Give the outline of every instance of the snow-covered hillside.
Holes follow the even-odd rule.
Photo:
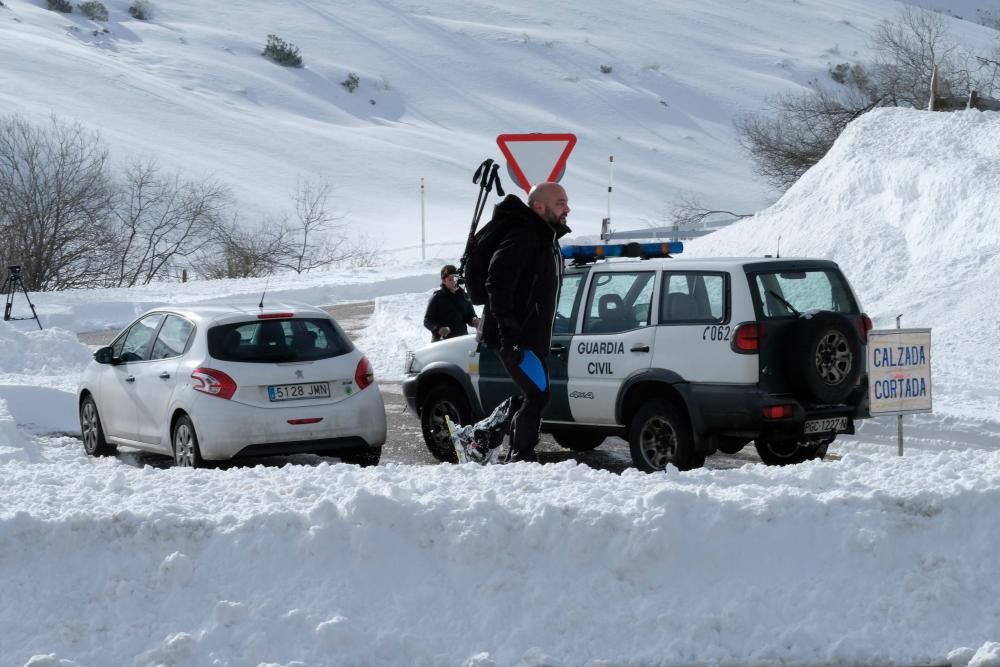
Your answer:
[[[681,196],[693,194],[706,204],[737,211],[759,210],[771,198],[737,145],[731,120],[741,111],[758,109],[764,97],[826,76],[829,65],[866,58],[866,34],[880,21],[898,16],[897,0],[708,0],[538,3],[443,0],[425,5],[399,1],[342,3],[301,0],[285,3],[254,0],[243,2],[155,1],[152,21],[136,21],[126,11],[130,0],[106,0],[111,16],[107,24],[45,10],[45,0],[8,0],[0,11],[0,108],[41,122],[50,112],[100,130],[118,159],[152,157],[193,179],[209,173],[233,185],[247,217],[289,208],[295,180],[323,174],[335,187],[335,207],[349,227],[393,248],[420,244],[420,177],[427,179],[427,242],[462,242],[476,197],[471,172],[485,157],[501,157],[494,138],[504,132],[574,132],[580,138],[565,175],[578,233],[596,234],[607,211],[608,155],[615,155],[613,221],[619,229],[639,227],[662,216]],[[282,68],[259,55],[270,32],[300,47],[305,68]],[[987,54],[997,33],[967,21],[950,20],[953,32]],[[352,95],[340,84],[353,71],[361,85]]]

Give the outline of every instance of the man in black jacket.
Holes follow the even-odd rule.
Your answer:
[[[514,195],[507,196],[494,210],[493,219],[510,225],[509,230],[493,254],[485,283],[487,295],[481,340],[487,347],[496,351],[510,376],[522,392],[523,402],[513,419],[511,443],[507,461],[534,461],[542,413],[550,398],[547,362],[563,269],[563,261],[558,239],[570,231],[565,222],[570,211],[566,191],[554,181],[535,185],[529,193],[527,206]]]
[[[479,327],[479,320],[465,290],[458,286],[457,277],[457,268],[452,265],[445,265],[441,270],[441,287],[433,293],[425,311],[424,325],[432,334],[432,342],[460,336],[468,334],[467,326]]]

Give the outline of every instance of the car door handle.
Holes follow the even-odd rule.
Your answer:
[[[161,379],[168,379],[171,377],[170,373],[166,371],[163,371],[157,376]]]
[[[550,353],[554,355],[558,355],[564,352],[566,348],[561,344],[554,344],[550,346]]]
[[[642,352],[649,353],[650,349],[649,345],[644,343],[639,343],[634,345],[630,349],[630,351],[635,352]]]
[[[131,375],[130,375],[125,378],[125,382],[130,383],[134,383],[135,381],[135,377]]]

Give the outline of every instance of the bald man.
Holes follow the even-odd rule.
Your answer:
[[[569,232],[566,222],[570,210],[566,191],[558,183],[546,182],[534,186],[529,193],[527,205],[511,194],[495,207],[493,219],[511,227],[493,255],[485,283],[487,299],[484,309],[482,342],[497,353],[512,380],[518,385],[523,401],[513,419],[508,462],[536,461],[535,448],[538,441],[542,413],[550,398],[547,360],[563,267],[559,238]]]

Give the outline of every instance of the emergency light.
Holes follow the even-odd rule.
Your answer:
[[[616,257],[623,258],[640,258],[644,259],[657,258],[668,258],[675,254],[683,253],[683,243],[678,241],[671,242],[649,243],[634,242],[623,244],[587,245],[578,245],[561,247],[563,259],[572,260],[576,264],[582,264],[591,262],[601,259]]]

